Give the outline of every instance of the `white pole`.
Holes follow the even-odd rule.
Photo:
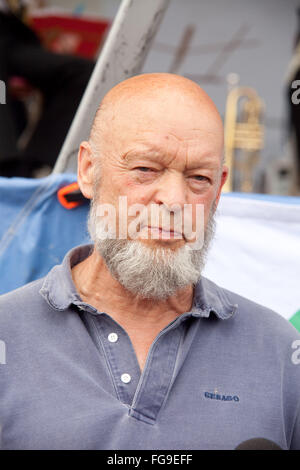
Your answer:
[[[76,172],[77,162],[77,153],[81,141],[88,138],[90,130],[97,109],[105,93],[119,82],[140,72],[151,44],[170,0],[123,0],[118,11],[98,60],[96,64],[85,92],[83,96],[64,143],[52,173]]]

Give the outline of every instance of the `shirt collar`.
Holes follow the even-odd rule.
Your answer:
[[[194,292],[194,299],[193,316],[208,317],[212,313],[220,319],[225,320],[231,318],[236,312],[238,308],[238,304],[232,304],[225,290],[220,287],[210,280],[201,275],[200,281],[196,284]]]
[[[41,288],[40,293],[51,307],[59,311],[65,311],[72,303],[94,314],[99,313],[95,308],[82,301],[73,281],[71,271],[72,267],[82,261],[90,255],[93,249],[93,245],[81,245],[69,251],[66,255],[61,265],[54,266],[45,278]],[[225,290],[206,278],[202,276],[195,286],[193,304],[191,315],[195,317],[209,317],[211,313],[220,319],[224,320],[233,317],[239,305],[230,303],[230,302]]]
[[[84,304],[74,284],[72,277],[71,269],[90,255],[93,249],[93,245],[81,245],[74,248],[67,253],[62,262],[62,264],[54,266],[45,278],[42,286],[39,292],[45,299],[50,306],[57,310],[62,311],[67,309],[72,304],[79,305]]]

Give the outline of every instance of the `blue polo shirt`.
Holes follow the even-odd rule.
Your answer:
[[[101,312],[81,300],[72,280],[71,267],[86,258],[91,252],[91,246],[79,246],[67,254],[62,264],[54,267],[46,277],[0,297],[0,421],[2,449],[189,449],[233,449],[243,441],[254,438],[269,439],[285,449],[300,449],[300,335],[288,321],[266,308],[222,288],[203,277],[194,289],[193,308],[166,326],[157,336],[152,345],[142,375],[131,342],[126,332],[107,312]]]

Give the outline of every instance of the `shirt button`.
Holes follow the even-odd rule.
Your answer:
[[[129,374],[125,373],[121,375],[121,379],[123,383],[129,383],[131,380],[131,376]]]
[[[118,339],[118,335],[115,333],[111,333],[108,335],[108,339],[110,343],[111,342],[113,343],[117,341]]]

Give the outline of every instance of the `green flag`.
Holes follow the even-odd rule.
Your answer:
[[[300,310],[298,310],[290,319],[290,321],[296,329],[300,332]]]

